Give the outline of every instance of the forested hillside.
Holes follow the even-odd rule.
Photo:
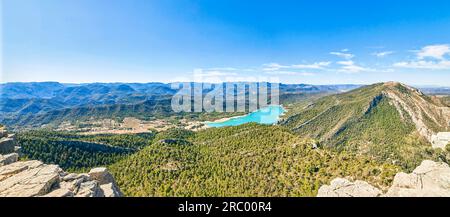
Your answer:
[[[166,143],[157,140],[137,153],[129,156],[112,165],[110,168],[123,192],[129,196],[314,196],[317,192],[318,187],[336,176],[350,176],[361,179],[367,180],[378,186],[387,186],[399,168],[393,165],[376,163],[368,158],[345,152],[339,153],[333,151],[321,149],[314,149],[314,141],[303,139],[280,126],[264,126],[255,124],[241,125],[243,126],[210,129],[193,134],[186,131],[179,131],[161,135],[160,139],[182,139],[190,143]]]

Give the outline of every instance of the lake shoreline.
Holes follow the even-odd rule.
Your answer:
[[[258,109],[254,111],[244,115],[234,116],[232,117],[222,118],[212,121],[208,121],[204,122],[205,126],[209,127],[207,128],[214,127],[219,127],[217,126],[211,126],[212,123],[212,125],[217,124],[222,124],[228,121],[231,121],[236,119],[248,117],[249,115],[254,114],[260,112],[265,109],[269,109],[272,107],[277,107],[281,109],[280,115],[279,113],[277,119],[273,124],[277,124],[281,117],[281,116],[285,115],[287,111],[285,107],[281,104],[279,105],[270,105],[266,107]],[[253,121],[248,121],[251,122],[255,122]],[[265,123],[260,123],[263,124],[267,124]],[[243,122],[246,123],[248,122]]]
[[[235,116],[230,117],[222,118],[212,121],[206,121],[205,124],[218,123],[220,123],[234,119],[244,117],[249,114],[248,112],[248,114]]]

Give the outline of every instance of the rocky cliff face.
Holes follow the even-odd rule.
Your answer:
[[[94,168],[88,173],[77,174],[75,173],[68,173],[64,171],[57,165],[48,165],[36,160],[24,161],[18,161],[20,156],[16,153],[3,154],[5,155],[0,155],[0,197],[91,197],[120,197],[122,194],[111,174],[104,168]],[[6,133],[2,133],[3,138],[8,138],[8,144],[16,145],[15,139]],[[8,147],[8,151],[15,150]]]
[[[392,185],[384,195],[381,190],[380,190],[363,181],[358,181],[352,182],[346,179],[341,178],[337,178],[332,181],[330,185],[325,185],[320,188],[317,197],[376,197],[380,196],[387,197],[450,197],[450,168],[448,164],[424,160],[412,173],[408,174],[401,172],[396,174]]]
[[[450,108],[438,99],[427,96],[420,91],[416,89],[400,83],[394,82],[388,82],[383,85],[387,87],[381,92],[390,99],[390,103],[395,106],[402,119],[409,117],[414,124],[418,132],[432,144],[432,135],[435,135],[437,129],[448,131],[450,126]]]

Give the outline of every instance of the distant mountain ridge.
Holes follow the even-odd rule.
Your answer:
[[[13,82],[0,84],[0,99],[24,99],[37,98],[42,99],[59,98],[63,100],[68,98],[77,97],[81,97],[81,95],[99,95],[103,94],[118,95],[122,95],[131,93],[136,94],[148,95],[155,94],[172,94],[176,92],[176,90],[171,88],[172,85],[181,84],[180,82],[174,83],[160,83],[156,82],[150,83],[96,83],[74,84],[69,84],[54,82]],[[293,84],[280,84],[280,89],[281,89],[287,92],[306,91],[332,91],[349,90],[362,86],[360,85],[349,84],[327,85]],[[247,83],[252,83],[250,82],[232,82],[232,84]],[[216,85],[209,83],[203,83],[210,85]],[[196,82],[189,82],[193,84]]]
[[[83,118],[89,118],[89,116],[102,117],[122,117],[129,115],[136,117],[166,115],[171,114],[170,99],[177,90],[170,87],[177,83],[103,83],[69,84],[54,82],[30,82],[28,83],[8,83],[0,84],[0,122],[11,127],[20,126],[38,126],[56,121],[71,120]],[[362,86],[360,85],[347,84],[331,85],[289,84],[280,84],[281,103],[290,103],[307,98],[310,94],[325,95],[346,92]],[[446,88],[440,88],[434,91],[440,93]],[[448,98],[443,98],[442,102],[449,104]],[[237,84],[242,82],[232,83]]]
[[[172,84],[156,83],[99,83],[77,84],[65,84],[54,82],[31,82],[29,83],[10,83],[0,84],[0,122],[12,127],[19,125],[40,125],[49,123],[58,120],[64,120],[84,118],[91,116],[100,117],[106,117],[117,116],[122,117],[126,115],[139,116],[154,116],[158,114],[163,115],[170,113],[170,98],[178,91],[171,88]],[[289,84],[280,84],[280,92],[294,94],[303,93],[332,93],[344,91],[358,87],[358,85],[325,85]]]

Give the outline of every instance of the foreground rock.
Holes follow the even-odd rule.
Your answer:
[[[96,180],[97,180],[100,185],[111,183],[115,183],[115,181],[112,175],[108,172],[106,168],[102,167],[98,168],[91,169],[88,175],[92,178]]]
[[[18,153],[11,153],[16,149],[18,144],[15,140],[15,136],[6,132],[2,127],[0,133],[0,197],[36,197],[38,196],[51,197],[118,197],[123,196],[113,177],[106,168],[94,168],[87,174],[66,173],[57,165],[48,165],[36,160],[26,161],[18,161],[19,157]]]
[[[52,186],[58,182],[59,174],[62,170],[58,166],[54,165],[45,165],[37,161],[29,161],[27,162],[19,162],[4,166],[4,170],[0,170],[0,175],[2,178],[0,182],[0,196],[10,196],[27,197],[34,196],[43,195],[51,191]]]
[[[337,178],[332,180],[330,185],[324,185],[319,189],[318,196],[323,197],[374,197],[379,196],[383,193],[378,189],[363,181],[359,181],[351,182],[349,180],[341,178]]]
[[[2,126],[0,128],[0,155],[3,155],[13,153],[17,149],[18,145],[16,141],[16,139],[15,134],[9,134],[6,129]]]
[[[18,161],[18,158],[20,156],[16,153],[12,153],[10,154],[4,155],[0,155],[0,166],[1,166],[13,163],[14,162]]]
[[[450,197],[450,168],[447,164],[440,162],[436,162],[425,160],[412,173],[408,174],[401,172],[396,174],[394,178],[393,184],[388,190],[386,194],[382,194],[381,190],[378,189],[363,181],[358,181],[352,182],[346,179],[341,178],[337,178],[332,181],[330,185],[325,185],[319,188],[317,197],[375,197],[379,196],[392,197]]]
[[[432,161],[426,160],[410,174],[403,173],[403,172],[396,174],[392,187],[388,191],[385,196],[398,197],[432,197],[436,196],[445,197],[450,197],[450,168],[447,164],[443,163],[437,163]]]
[[[4,138],[0,138],[0,154],[6,154],[14,152],[16,144],[16,142],[14,138],[8,137],[2,137]]]
[[[450,132],[440,132],[435,135],[432,135],[431,140],[433,149],[434,148],[438,148],[445,149],[448,143],[449,145],[450,141]]]
[[[109,183],[105,183],[105,179],[98,179],[98,177],[92,177],[86,174],[69,174],[65,172],[57,165],[48,165],[38,161],[17,161],[17,158],[12,158],[15,162],[7,161],[10,163],[0,167],[0,197],[33,197],[37,196],[58,197],[102,197],[106,196],[111,197],[116,197],[123,196],[113,179],[108,179]],[[108,176],[112,177],[110,173],[105,169],[101,168],[103,172],[103,176]],[[103,183],[101,186],[99,183]]]

